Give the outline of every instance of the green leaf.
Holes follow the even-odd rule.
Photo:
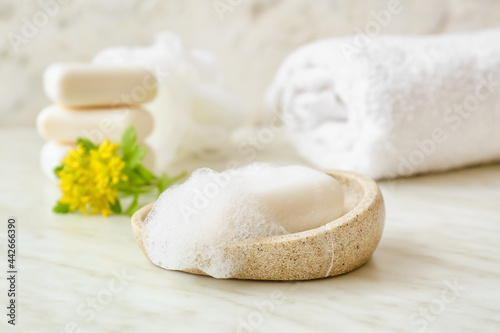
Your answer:
[[[133,150],[131,151],[128,160],[126,163],[128,168],[133,169],[137,167],[145,156],[148,150],[144,147],[138,146]]]
[[[117,185],[117,190],[122,193],[126,195],[133,195],[152,192],[150,186],[145,186],[130,184],[122,184],[118,186]]]
[[[82,138],[78,138],[77,140],[77,144],[83,146],[85,150],[85,152],[87,152],[93,149],[94,149],[98,148],[89,140]]]
[[[64,204],[60,202],[56,202],[58,203],[53,207],[53,212],[63,214],[69,213],[70,211],[69,206],[68,204]]]
[[[128,209],[127,208],[126,214],[130,216],[137,211],[138,207],[138,199],[139,195],[137,194],[133,196],[135,197],[134,198],[131,204]]]
[[[112,212],[116,214],[121,214],[122,210],[121,205],[119,200],[117,199],[114,204],[111,204],[109,205]]]
[[[121,147],[121,148],[123,155],[123,159],[127,161],[129,157],[137,147],[137,135],[135,130],[133,126],[129,126],[124,132],[122,136]]]
[[[170,177],[166,174],[164,173],[159,180],[157,187],[158,191],[158,197],[167,187],[167,185],[170,180]]]
[[[59,178],[59,177],[58,173],[64,169],[64,164],[60,165],[54,168],[54,172],[57,178]]]
[[[126,170],[125,173],[127,175],[128,179],[127,183],[133,184],[136,185],[142,185],[147,184],[147,183],[136,170]]]
[[[150,182],[157,179],[157,177],[150,171],[146,168],[140,164],[140,165],[137,166],[135,170],[140,176],[148,182]]]
[[[158,195],[159,195],[166,189],[170,187],[176,183],[180,180],[184,178],[188,174],[184,172],[172,178],[167,175],[168,174],[163,174],[158,183],[157,187],[158,191]]]

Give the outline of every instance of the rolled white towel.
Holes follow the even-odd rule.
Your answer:
[[[384,36],[365,38],[365,44],[354,43],[358,40],[352,37],[323,40],[306,45],[293,53],[284,61],[268,91],[268,101],[272,107],[282,110],[290,138],[301,154],[319,167],[353,170],[377,178],[387,178],[448,169],[500,160],[500,29],[467,33],[430,36]]]

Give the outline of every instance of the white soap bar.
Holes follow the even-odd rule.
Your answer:
[[[76,144],[67,144],[59,143],[54,141],[50,141],[45,143],[41,151],[40,158],[40,162],[41,168],[44,174],[51,180],[56,181],[58,180],[55,175],[54,170],[57,166],[61,165],[63,159],[67,156],[69,151],[76,148]],[[147,151],[146,155],[142,161],[142,165],[154,173],[156,173],[155,166],[155,155],[153,151],[148,144],[144,143],[139,143],[140,146],[145,147]]]
[[[38,116],[37,121],[37,128],[40,135],[47,140],[53,140],[68,143],[74,143],[80,137],[88,139],[97,144],[101,143],[106,137],[112,142],[120,142],[122,134],[128,126],[133,125],[137,133],[137,139],[139,143],[146,138],[151,132],[153,128],[153,118],[147,111],[138,107],[98,108],[83,111],[67,109],[59,105],[52,105],[43,109]]]
[[[77,146],[73,144],[61,144],[54,141],[49,141],[43,145],[40,155],[40,162],[41,168],[43,172],[50,180],[57,181],[57,178],[54,172],[54,170],[57,166],[61,165],[62,161],[67,155],[70,150]]]
[[[320,171],[301,166],[284,166],[286,167],[269,168],[262,170],[255,174],[242,176],[240,181],[244,192],[253,196],[266,208],[265,214],[274,222],[282,226],[290,233],[294,233],[319,227],[338,218],[344,214],[344,194],[341,185],[333,178]]]
[[[69,64],[61,63],[49,65],[44,74],[44,86],[46,93],[51,100],[59,104],[76,107],[119,105],[130,105],[144,103],[153,100],[157,92],[158,83],[155,74],[140,66],[108,66],[78,63]]]

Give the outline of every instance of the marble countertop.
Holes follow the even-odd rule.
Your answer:
[[[163,270],[151,264],[142,254],[136,244],[127,217],[85,217],[79,214],[55,215],[50,209],[58,195],[57,189],[43,176],[38,164],[38,155],[42,142],[33,129],[1,129],[0,130],[1,174],[0,207],[4,221],[1,225],[0,284],[3,313],[6,305],[6,220],[9,215],[18,217],[18,321],[15,329],[6,324],[5,313],[1,315],[0,331],[19,332],[345,332],[500,332],[500,164],[389,182],[379,182],[386,201],[387,217],[385,231],[378,249],[366,265],[346,275],[307,282],[274,282],[223,280]]]

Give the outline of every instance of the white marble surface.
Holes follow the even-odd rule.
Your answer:
[[[38,153],[42,143],[33,129],[0,129],[0,208],[3,219],[11,215],[18,216],[19,274],[18,327],[8,327],[2,310],[0,332],[66,332],[66,325],[73,323],[83,332],[372,332],[500,332],[500,164],[408,179],[391,183],[380,183],[386,201],[387,217],[383,238],[372,259],[359,269],[343,276],[313,281],[293,283],[223,280],[163,270],[149,263],[135,244],[128,217],[84,217],[80,214],[56,215],[49,211],[58,194],[53,185],[44,178],[38,166]],[[1,223],[0,292],[4,310],[6,283],[4,277],[6,269],[5,223]],[[262,158],[292,162],[294,157],[281,150],[264,152]],[[117,283],[115,274],[124,272],[131,278]],[[454,297],[446,283],[457,283],[459,287]],[[94,310],[87,304],[97,297],[102,298]]]
[[[1,0],[0,5],[0,88],[2,92],[2,102],[0,106],[0,124],[33,125],[37,112],[49,103],[41,88],[41,76],[45,67],[55,61],[88,61],[102,49],[119,45],[146,45],[152,42],[154,33],[164,30],[170,30],[180,35],[188,45],[209,50],[218,57],[221,73],[229,88],[252,110],[262,110],[264,92],[280,63],[288,53],[303,44],[320,38],[354,34],[364,31],[367,24],[374,22],[373,13],[387,9],[390,0],[296,0],[113,0],[47,0],[35,1]],[[426,0],[400,0],[404,10],[391,17],[388,24],[380,29],[380,33],[431,34],[499,27],[500,2],[495,0],[448,0],[444,1]],[[23,37],[22,44],[12,42],[11,33]],[[226,6],[223,12],[215,10],[214,3]],[[252,116],[259,118],[260,113],[254,112]]]

